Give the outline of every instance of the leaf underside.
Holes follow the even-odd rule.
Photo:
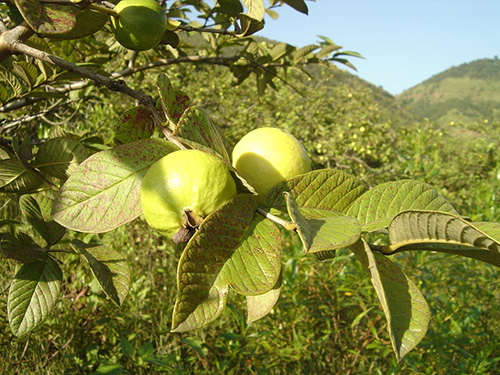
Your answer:
[[[456,210],[452,207],[450,203],[443,197],[431,186],[422,182],[410,180],[397,181],[381,184],[367,191],[357,199],[347,210],[347,215],[356,217],[363,226],[363,231],[369,232],[387,228],[393,217],[403,211],[414,209],[419,210],[429,210],[447,212],[457,214]]]
[[[253,221],[256,204],[255,200],[249,195],[239,195],[225,203],[222,207],[207,217],[188,243],[179,260],[177,276],[178,293],[173,312],[172,331],[179,332],[199,328],[215,320],[222,311],[224,305],[228,286],[221,274],[221,270],[232,255]]]
[[[76,170],[61,188],[52,208],[52,215],[54,220],[67,228],[77,231],[91,233],[100,233],[109,231],[129,222],[139,216],[142,211],[140,200],[140,188],[142,180],[148,168],[155,162],[170,152],[177,150],[176,146],[163,139],[153,138],[130,143],[97,153],[85,160]]]
[[[7,304],[7,312],[10,325],[12,332],[17,336],[21,336],[29,332],[40,325],[48,316],[57,302],[61,284],[62,274],[60,267],[50,256],[46,256],[45,258],[37,261],[25,264],[20,268],[10,285]]]
[[[103,246],[90,246],[78,240],[72,240],[72,247],[87,260],[94,276],[96,278],[105,294],[118,306],[121,306],[125,298],[128,293],[130,281],[130,271],[128,263],[125,257],[117,251]]]
[[[428,250],[455,254],[479,260],[500,267],[500,225],[493,223],[475,223],[467,221],[460,217],[449,213],[430,211],[419,211],[414,210],[401,213],[394,218],[389,227],[389,236],[391,243],[388,249],[392,252],[412,250]]]
[[[385,256],[372,251],[366,242],[361,240],[350,247],[367,272],[371,275],[371,280],[382,307],[388,323],[388,330],[395,355],[399,361],[419,343],[426,334],[430,317],[430,312],[426,301],[418,288],[404,273],[401,269]]]

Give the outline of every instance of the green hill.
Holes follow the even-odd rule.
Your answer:
[[[407,107],[418,117],[428,118],[439,124],[444,124],[452,121],[457,122],[468,123],[485,119],[491,120],[500,118],[500,59],[482,59],[451,68],[434,76],[414,87],[397,96],[398,103]]]

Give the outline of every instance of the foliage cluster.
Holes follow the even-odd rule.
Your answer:
[[[328,71],[309,72],[302,67],[331,60],[346,63],[338,46],[325,37],[318,45],[299,48],[245,37],[261,26],[242,11],[240,1],[224,2],[216,12],[204,2],[177,1],[170,8],[168,17],[185,17],[185,5],[192,5],[207,19],[203,25],[178,25],[178,44],[173,40],[154,51],[138,54],[125,52],[103,30],[92,36],[44,44],[45,39],[30,38],[40,49],[23,51],[30,58],[12,57],[2,71],[6,89],[2,94],[2,112],[22,108],[7,117],[1,164],[10,168],[3,176],[2,249],[5,255],[25,263],[22,267],[7,261],[1,265],[10,276],[20,268],[13,282],[1,278],[3,315],[7,309],[12,330],[23,338],[13,340],[10,333],[2,337],[2,347],[10,346],[2,361],[6,371],[35,372],[97,373],[313,373],[331,371],[351,373],[450,372],[435,353],[456,359],[456,348],[472,347],[474,360],[452,362],[460,372],[488,373],[500,358],[498,350],[484,344],[498,336],[497,323],[490,317],[496,305],[464,310],[464,326],[475,333],[465,336],[450,329],[446,345],[440,327],[430,324],[430,349],[397,364],[421,339],[427,329],[429,311],[418,287],[427,298],[440,301],[432,312],[455,318],[438,322],[457,330],[458,313],[476,285],[490,301],[498,298],[497,285],[483,281],[497,279],[498,270],[457,256],[444,271],[442,255],[410,251],[392,257],[420,277],[415,285],[384,253],[422,249],[456,253],[498,265],[498,224],[471,222],[461,217],[431,186],[415,181],[391,181],[408,176],[431,182],[440,174],[441,190],[460,194],[479,177],[491,191],[490,209],[496,205],[495,179],[498,168],[497,142],[483,134],[467,146],[468,151],[482,151],[478,170],[466,155],[433,153],[430,161],[427,150],[446,145],[432,129],[413,128],[404,133],[383,115],[372,91],[347,85],[332,85]],[[145,227],[133,202],[137,180],[126,186],[124,210],[110,200],[101,207],[82,205],[79,214],[60,196],[96,190],[107,199],[111,197],[99,183],[109,183],[118,172],[145,170],[158,156],[185,144],[220,154],[226,148],[198,103],[204,106],[232,144],[243,133],[258,126],[281,126],[303,139],[318,168],[333,166],[287,182],[273,190],[263,206],[292,223],[302,242],[285,230],[280,233],[283,261],[281,299],[264,312],[271,315],[259,322],[247,324],[243,313],[246,300],[217,281],[221,274],[227,283],[227,275],[220,272],[209,287],[196,279],[196,286],[231,294],[226,311],[209,312],[214,307],[202,295],[179,292],[174,274],[183,274],[187,256],[210,250],[220,258],[236,250],[195,241],[177,248]],[[211,234],[206,228],[238,224],[231,216],[253,221],[251,215],[235,210],[251,203],[242,196],[208,219],[199,233]],[[204,32],[205,47],[191,46],[183,34],[213,21],[227,28],[237,15],[238,40],[222,32]],[[475,277],[457,291],[434,293],[455,270]],[[46,46],[78,64],[50,66],[41,52]],[[130,99],[118,102],[115,95],[78,78],[79,74],[141,102],[139,107]],[[470,180],[452,179],[463,171],[449,170],[458,157],[470,164]],[[201,326],[220,314],[224,317],[202,332],[183,334],[169,332],[169,327],[183,331]],[[22,296],[26,290],[47,304],[33,314],[33,304]],[[332,259],[319,263],[312,257],[304,257],[303,250],[327,259],[333,255],[328,250],[347,247]],[[201,63],[225,66],[228,70],[178,66],[184,62],[194,65]],[[481,212],[475,221],[498,220],[498,211]],[[178,313],[181,296],[193,310],[186,318]],[[271,1],[271,5],[287,4],[303,12],[303,1]],[[175,86],[153,73],[167,66]],[[344,168],[376,187],[366,192],[360,180],[342,172]],[[330,202],[326,204],[312,195],[331,189]],[[127,77],[128,84],[116,85],[101,73],[108,71],[114,79]],[[107,167],[105,177],[92,178],[92,167]],[[292,68],[311,74],[309,82],[298,79]],[[52,220],[52,216],[68,227],[90,233],[70,233]],[[255,237],[268,237],[258,219],[249,227],[263,231]],[[247,0],[250,16],[264,10]],[[249,304],[255,288],[240,288]],[[120,168],[109,167],[116,156],[125,161]],[[144,91],[159,95],[159,102],[150,102]],[[46,318],[45,330],[30,331]],[[109,299],[122,307],[119,311],[104,300]],[[418,227],[421,233],[411,233],[404,227]],[[392,243],[388,243],[384,229],[388,228]],[[391,342],[397,357],[389,356]],[[432,162],[439,162],[440,170],[432,169]],[[247,243],[244,252],[255,250]],[[60,290],[65,298],[55,299]],[[372,279],[361,276],[367,270]]]

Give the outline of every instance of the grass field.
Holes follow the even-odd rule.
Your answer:
[[[118,309],[105,299],[84,263],[75,255],[59,257],[66,276],[59,305],[45,324],[27,337],[15,338],[10,332],[6,318],[6,289],[16,267],[14,263],[2,261],[0,277],[0,323],[4,332],[0,340],[0,374],[293,374],[498,374],[500,355],[498,343],[500,336],[500,293],[499,272],[495,267],[459,257],[426,253],[402,254],[394,259],[421,287],[432,311],[432,320],[427,335],[418,347],[399,363],[395,360],[386,328],[386,323],[368,278],[356,260],[346,251],[339,251],[335,259],[318,263],[313,257],[302,257],[300,246],[290,237],[284,249],[284,285],[281,297],[271,314],[249,325],[245,321],[244,298],[232,293],[228,307],[220,319],[205,329],[183,334],[169,333],[171,315],[175,294],[175,276],[178,253],[141,222],[137,221],[102,237],[103,241],[126,253],[132,268],[132,284],[129,296],[122,308]]]

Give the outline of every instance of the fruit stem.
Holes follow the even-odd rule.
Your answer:
[[[91,4],[87,7],[90,9],[91,9],[104,13],[108,14],[116,18],[118,18],[118,13],[114,10],[107,7],[102,6],[95,4]]]
[[[285,220],[278,217],[266,211],[259,207],[257,210],[258,213],[268,219],[279,225],[283,226],[285,229],[290,230],[295,230],[296,228],[296,224]]]

